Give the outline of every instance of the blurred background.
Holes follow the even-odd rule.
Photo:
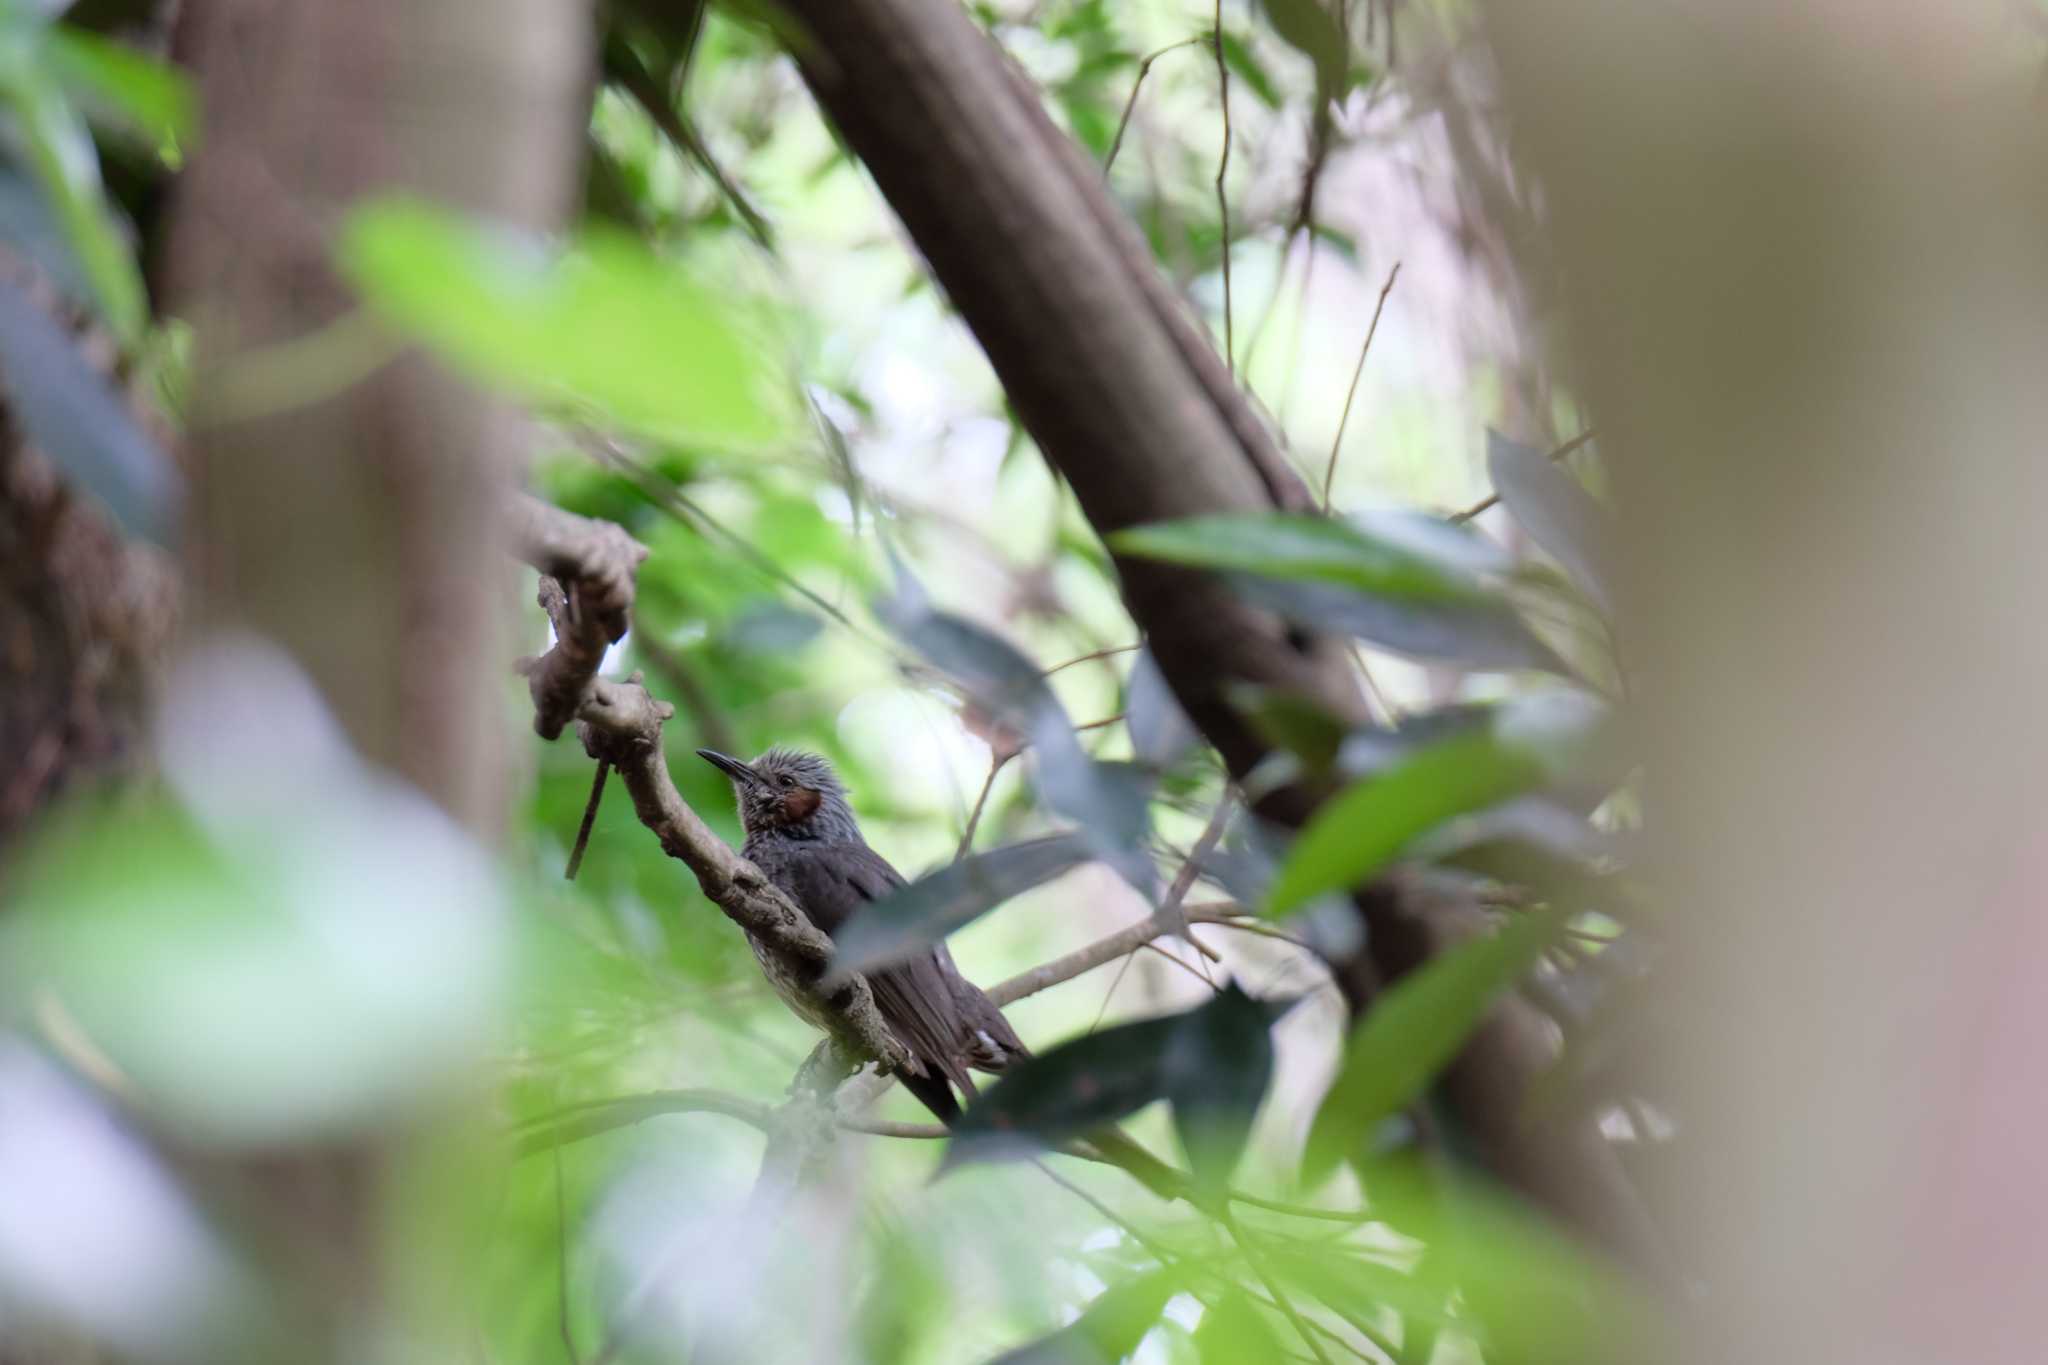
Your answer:
[[[2048,355],[2048,10],[2034,0],[1514,6],[1405,0],[679,1],[0,0],[0,1361],[1059,1362],[2039,1359],[2024,1296],[2043,1271],[2040,858],[2042,358]],[[882,1077],[799,1085],[820,1034],[777,1000],[717,888],[651,828],[642,785],[598,767],[571,725],[631,680],[673,708],[659,739],[680,800],[737,849],[732,786],[693,751],[813,750],[836,765],[869,843],[927,895],[872,911],[898,952],[943,942],[1038,1055],[983,1091],[953,1134]],[[1062,1150],[1116,1121],[1186,1182],[1165,1190]],[[593,522],[621,527],[646,553],[619,572]],[[532,659],[574,675],[551,724]],[[570,617],[536,605],[536,570],[571,590]]]

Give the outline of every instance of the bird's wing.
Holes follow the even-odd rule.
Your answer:
[[[964,1088],[970,1088],[965,1052],[974,1027],[962,1010],[953,973],[951,979],[934,952],[865,973],[880,1012],[897,1036],[920,1061]],[[863,844],[838,844],[816,855],[792,861],[788,868],[794,895],[820,929],[832,936],[862,905],[884,898],[906,882],[882,857]]]
[[[952,985],[958,1008],[969,1029],[968,1056],[971,1065],[980,1070],[997,1073],[1011,1062],[1030,1056],[1029,1051],[997,1006],[982,990],[958,971],[945,944],[941,943],[934,949],[943,971]]]
[[[928,957],[904,965],[921,969],[929,965],[931,972],[918,971],[920,989],[942,986],[953,1002],[950,1022],[955,1056],[963,1053],[971,1066],[984,1071],[998,1071],[1009,1061],[1028,1055],[1028,1051],[995,1004],[982,991],[960,973],[943,941],[935,945]],[[864,845],[847,862],[852,879],[867,899],[881,899],[903,885],[905,880],[880,856]]]

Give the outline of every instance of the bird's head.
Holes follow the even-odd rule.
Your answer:
[[[748,835],[775,830],[799,838],[828,839],[858,837],[858,827],[844,788],[830,764],[819,755],[777,747],[748,763],[712,750],[699,749],[697,754],[727,774],[733,783],[742,824]]]

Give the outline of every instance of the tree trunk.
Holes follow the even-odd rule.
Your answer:
[[[147,716],[176,621],[178,592],[175,564],[163,550],[126,539],[99,505],[77,494],[29,439],[16,415],[0,400],[0,853],[4,853],[32,818],[58,796],[96,778],[125,776],[142,764]],[[8,252],[0,252],[5,284],[75,337],[80,354],[94,370],[118,386],[113,342],[67,306],[34,266]]]
[[[795,0],[789,6],[803,33],[793,44],[809,86],[868,168],[988,355],[1010,399],[1048,461],[1069,481],[1097,532],[1177,517],[1311,506],[1306,488],[1258,422],[1212,348],[1165,287],[1131,224],[1104,192],[1100,174],[1051,123],[1031,88],[955,0]],[[1308,697],[1355,724],[1368,720],[1352,671],[1336,642],[1305,637],[1240,601],[1214,576],[1139,560],[1118,560],[1125,599],[1181,704],[1241,779],[1268,748],[1230,699],[1233,686],[1249,682]],[[1545,1022],[1517,1001],[1499,1006],[1448,1072],[1441,1095],[1498,1176],[1627,1260],[1654,1264],[1653,1240],[1609,1150],[1590,1123],[1535,1129],[1521,1115],[1531,1080],[1554,1053]],[[1387,882],[1358,897],[1369,930],[1366,956],[1342,968],[1354,1008],[1366,1008],[1378,983],[1411,971],[1458,931],[1459,908],[1424,904]],[[1260,814],[1298,827],[1325,792],[1295,785],[1262,800]]]
[[[493,837],[502,818],[507,651],[497,627],[506,610],[499,516],[520,430],[507,411],[418,357],[375,357],[369,378],[274,363],[293,344],[345,335],[354,302],[330,265],[337,227],[366,196],[401,191],[523,226],[554,226],[574,185],[590,69],[589,10],[573,0],[355,0],[187,0],[175,46],[197,74],[206,120],[199,152],[177,194],[168,273],[178,310],[194,324],[192,588],[196,631],[250,630],[285,648],[311,676],[364,758],[403,777],[479,835]],[[389,1330],[448,1327],[419,1268],[387,1261],[387,1225],[404,1142],[396,1129],[317,1149],[290,1149],[219,1171],[258,1225],[251,1231],[309,1312],[304,1359],[363,1358],[382,1348]],[[298,380],[289,388],[262,380],[289,370]]]

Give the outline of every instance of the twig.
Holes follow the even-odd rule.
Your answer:
[[[1229,101],[1229,74],[1223,43],[1221,0],[1215,1],[1212,41],[1218,74],[1223,128],[1222,146],[1215,182],[1219,219],[1225,341],[1224,352],[1227,370],[1234,376],[1235,368],[1232,305],[1230,224],[1226,184],[1232,134]]]
[[[1090,722],[1074,726],[1074,730],[1078,733],[1110,727],[1126,719],[1125,713],[1119,712],[1114,715]]]
[[[1233,1191],[1227,1196],[1233,1202],[1293,1217],[1354,1225],[1373,1221],[1375,1216],[1365,1210],[1333,1210],[1288,1203]]]
[[[1220,989],[1214,979],[1205,970],[1199,970],[1163,948],[1156,942],[1148,942],[1141,945],[1138,951],[1148,951],[1154,953],[1175,967],[1189,974],[1206,986],[1213,992]],[[1206,967],[1206,959],[1197,959],[1204,962]]]
[[[535,709],[535,730],[545,738],[554,739],[567,726],[610,645],[624,636],[629,622],[636,570],[648,551],[616,525],[580,517],[523,495],[507,504],[507,518],[519,556],[542,573],[537,596],[555,631],[555,644],[539,659],[521,661]]]
[[[1067,659],[1043,670],[1041,676],[1048,677],[1073,666],[1126,653],[1136,652],[1144,647],[1140,642],[1128,645],[1118,646],[1101,649]]]
[[[1201,1272],[1231,1290],[1238,1290],[1280,1312],[1280,1305],[1262,1292],[1242,1288],[1231,1278],[1198,1263],[1152,1237],[1081,1186],[1067,1179],[1040,1160],[1032,1163],[1050,1179],[1087,1204],[1104,1220],[1123,1231],[1164,1265],[1186,1265]],[[1333,1331],[1311,1320],[1308,1325],[1322,1336],[1364,1360],[1372,1359]]]
[[[956,851],[955,862],[964,859],[970,851],[977,828],[994,783],[1002,768],[1013,754],[999,749],[993,752],[989,769],[968,817]]]
[[[1238,1246],[1246,1261],[1290,1324],[1315,1358],[1324,1365],[1332,1365],[1303,1318],[1267,1267],[1252,1238],[1245,1234],[1225,1203],[1218,1208],[1218,1219]]]
[[[591,788],[565,871],[565,879],[574,880],[584,856],[610,771],[610,765],[602,760],[596,764]]]
[[[1128,954],[1153,939],[1174,931],[1170,926],[1161,924],[1154,915],[1140,922],[1072,952],[1007,979],[986,990],[986,994],[999,1008],[1084,974]],[[1227,927],[1251,929],[1252,925],[1236,923],[1238,915],[1207,904],[1187,910],[1190,923],[1212,923]],[[1268,936],[1285,938],[1298,946],[1306,946],[1278,930],[1271,930]],[[1219,903],[1233,913],[1237,909],[1234,903]]]
[[[985,992],[991,1001],[1002,1007],[1083,974],[1131,952],[1169,930],[1149,916],[1137,924],[997,984]]]
[[[1335,470],[1337,466],[1342,441],[1366,360],[1378,326],[1385,303],[1401,267],[1401,262],[1395,261],[1380,291],[1346,396],[1327,462],[1322,491],[1321,502],[1325,513],[1329,510]]]
[[[918,1123],[846,1117],[838,1120],[838,1127],[846,1131],[905,1139],[922,1140],[946,1139],[951,1133],[944,1125],[933,1123]]]
[[[1133,113],[1142,85],[1154,63],[1162,57],[1174,51],[1203,41],[1204,35],[1197,35],[1165,46],[1147,55],[1140,62],[1133,85],[1124,107],[1103,167],[1103,176],[1107,178],[1117,156]]]
[[[557,1222],[559,1314],[559,1329],[571,1365],[580,1365],[581,1357],[575,1341],[570,1318],[567,1236],[561,1148],[557,1146],[554,1150],[554,1168]]]
[[[1467,522],[1499,503],[1500,495],[1495,491],[1472,506],[1450,516],[1448,520],[1454,524]],[[1591,428],[1550,452],[1547,458],[1554,463],[1570,455],[1594,439],[1596,432]]]
[[[768,1105],[725,1092],[702,1089],[660,1091],[577,1104],[527,1122],[514,1131],[513,1155],[521,1158],[665,1115],[680,1113],[710,1113],[724,1115],[765,1131],[770,1120]]]
[[[1117,972],[1103,998],[1086,1032],[1090,1036],[1101,1026],[1109,1005],[1136,958],[1136,950],[1132,950],[1124,958]]]
[[[604,463],[627,474],[658,507],[729,544],[766,577],[797,594],[857,638],[908,668],[915,665],[899,650],[871,634],[832,603],[796,579],[756,545],[715,518],[669,480],[638,461],[615,440],[602,432],[586,429],[582,433],[586,449]]]
[[[615,37],[605,44],[604,65],[660,132],[679,152],[698,164],[739,219],[746,233],[761,247],[772,254],[776,249],[772,228],[723,169],[695,131],[666,95],[629,45]]]
[[[1235,803],[1234,793],[1226,788],[1208,822],[1173,879],[1155,917],[1162,925],[1193,940],[1187,929],[1187,917],[1181,913],[1186,896],[1202,872],[1202,865],[1218,844],[1227,825]],[[1213,957],[1206,948],[1202,950]]]

